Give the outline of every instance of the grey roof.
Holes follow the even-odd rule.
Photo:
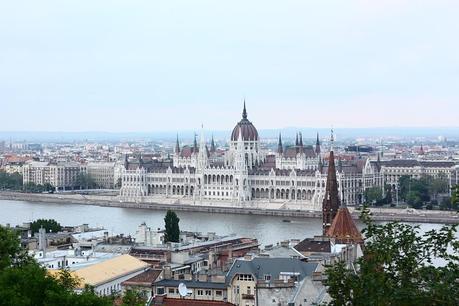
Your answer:
[[[455,162],[453,161],[422,161],[406,159],[399,159],[401,160],[396,160],[382,161],[380,162],[382,166],[389,167],[418,167],[416,166],[423,167],[446,167],[446,168],[455,166]]]
[[[264,275],[272,275],[271,282],[279,278],[280,272],[288,272],[299,273],[298,281],[302,281],[305,277],[312,276],[318,265],[317,263],[304,262],[295,258],[266,258],[258,257],[251,260],[236,260],[231,267],[226,276],[226,282],[228,283],[238,274],[252,274],[257,279],[264,279]]]
[[[180,283],[184,283],[185,284],[187,288],[195,288],[214,289],[226,289],[226,284],[224,283],[210,282],[202,282],[195,280],[182,280],[168,279],[164,279],[154,283],[154,286],[174,287],[178,287]]]

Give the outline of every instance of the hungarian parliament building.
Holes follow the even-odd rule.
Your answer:
[[[301,133],[297,134],[295,145],[283,146],[281,134],[278,140],[277,150],[271,151],[262,149],[258,132],[248,117],[244,101],[243,116],[233,129],[229,142],[229,148],[224,151],[216,148],[213,138],[208,144],[202,131],[198,142],[195,135],[194,145],[180,146],[178,136],[173,156],[168,160],[147,159],[141,156],[129,159],[126,155],[121,176],[120,200],[132,202],[152,202],[165,199],[190,202],[196,204],[226,202],[234,206],[250,205],[257,202],[294,203],[303,209],[320,210],[324,199],[329,154],[327,150],[322,150],[318,135],[314,145],[304,145]],[[390,173],[395,169],[400,169],[402,161],[397,161],[396,168],[392,167],[390,161],[380,161],[379,154],[377,158],[360,158],[353,160],[337,160],[337,178],[341,200],[348,206],[362,204],[365,190],[372,187],[384,188],[385,183],[396,185],[397,173]],[[432,168],[449,173],[452,165],[439,162]]]

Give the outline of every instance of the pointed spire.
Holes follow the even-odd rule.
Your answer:
[[[336,174],[335,159],[333,150],[331,150],[329,156],[329,161],[327,179],[325,195],[322,208],[323,212],[323,234],[326,234],[340,206],[340,202],[338,190],[338,186]],[[332,140],[333,138],[333,132],[332,134]]]
[[[277,152],[280,154],[284,153],[283,152],[283,147],[282,142],[281,133],[279,133],[278,148]]]
[[[420,155],[424,155],[425,151],[424,153],[423,145],[421,143],[420,151]]]
[[[317,131],[317,136],[316,143],[315,152],[318,156],[319,155],[321,151],[320,148],[319,134]]]
[[[178,154],[180,153],[180,147],[178,134],[177,132],[177,136],[175,149],[175,153]]]
[[[243,108],[242,117],[243,119],[247,119],[247,118],[246,103],[244,98],[244,104]]]
[[[213,153],[217,150],[216,149],[213,135],[212,133],[211,143],[211,147],[210,152]]]
[[[331,131],[330,142],[330,151],[333,151],[334,149],[334,131],[332,127]]]
[[[299,132],[299,146],[302,147],[303,147],[303,141],[302,134],[303,133]]]
[[[198,149],[197,140],[197,135],[198,134],[194,133],[194,140],[193,149],[193,153],[197,153]]]
[[[298,132],[297,134],[296,132],[296,135],[295,146],[299,146]]]

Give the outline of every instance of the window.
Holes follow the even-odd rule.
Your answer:
[[[203,292],[203,290],[202,289],[198,289],[197,291],[197,295],[200,296],[204,295]]]
[[[168,288],[168,293],[171,294],[175,294],[175,289],[173,288]]]
[[[209,296],[213,295],[212,294],[211,290],[205,290],[205,295]]]
[[[159,287],[156,289],[156,293],[159,295],[160,295],[164,294],[165,290],[164,287]]]
[[[249,285],[247,288],[247,294],[250,295],[251,293],[251,288]]]
[[[215,293],[216,296],[222,296],[223,294],[222,290],[216,290]]]
[[[270,281],[271,279],[271,275],[269,274],[265,274],[264,277],[265,282],[266,281]]]

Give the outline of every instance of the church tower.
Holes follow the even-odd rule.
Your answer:
[[[242,132],[240,129],[237,143],[237,147],[236,151],[235,164],[234,166],[235,170],[235,190],[237,197],[238,203],[245,202],[247,197],[246,192],[248,189],[248,169],[247,162],[244,149],[244,142],[242,136]]]
[[[322,207],[323,219],[323,234],[326,235],[335,217],[340,206],[340,202],[338,188],[336,173],[335,161],[333,149],[333,140],[334,142],[333,130],[331,136],[331,141],[332,145],[330,150],[326,189]]]

